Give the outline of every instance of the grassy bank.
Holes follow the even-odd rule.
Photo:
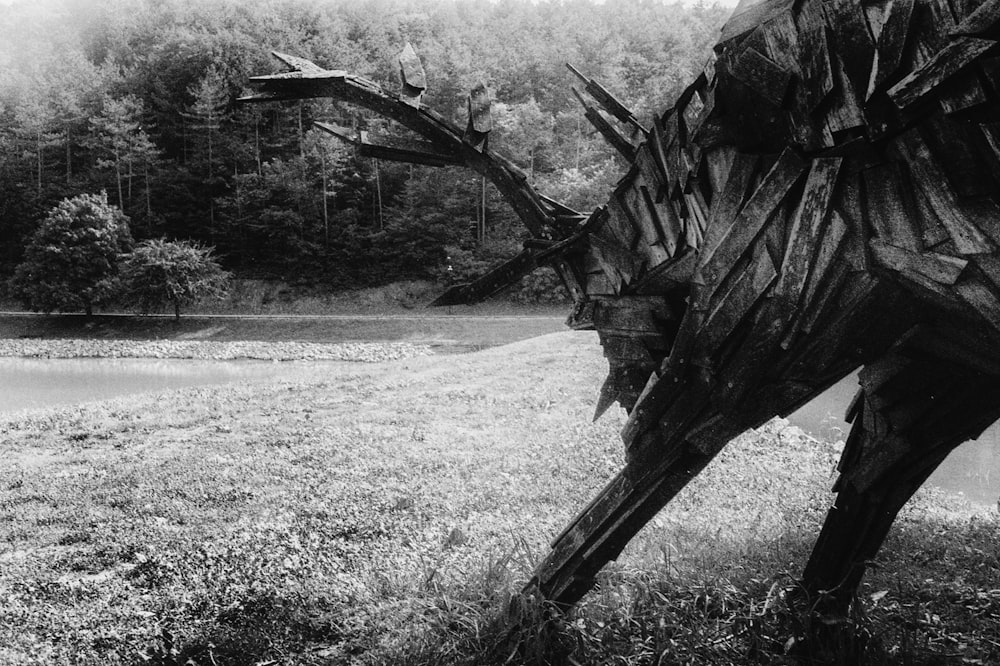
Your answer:
[[[797,576],[827,505],[836,446],[817,443],[778,422],[739,440],[642,532],[577,612],[557,621],[531,624],[537,610],[528,600],[505,610],[558,530],[621,466],[620,413],[589,423],[596,394],[607,368],[593,333],[559,333],[462,356],[432,357],[339,370],[335,376],[308,368],[292,381],[185,390],[10,417],[0,421],[0,646],[0,664],[343,664],[540,663],[776,663],[799,632],[778,593]],[[855,631],[850,632],[844,663],[994,663],[1000,660],[1000,532],[996,513],[976,513],[953,498],[926,492],[904,514],[865,589]]]

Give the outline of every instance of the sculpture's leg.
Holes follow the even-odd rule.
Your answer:
[[[630,540],[692,479],[699,473],[732,438],[771,414],[755,412],[736,418],[724,418],[711,409],[699,409],[707,404],[707,395],[697,387],[687,385],[685,399],[679,402],[641,442],[629,450],[629,460],[625,467],[553,542],[551,550],[527,587],[536,589],[545,598],[563,606],[575,604],[593,585],[594,577],[603,566],[618,556]]]
[[[560,605],[573,605],[592,587],[596,573],[608,562],[616,558],[638,531],[684,487],[715,456],[694,450],[686,450],[664,464],[652,467],[637,463],[629,463],[554,541],[549,555],[537,570],[529,587],[536,587],[543,597]]]
[[[854,422],[839,467],[841,474],[834,488],[838,493],[835,504],[830,510],[803,574],[804,592],[825,612],[844,613],[849,607],[869,560],[875,557],[899,510],[955,446],[975,437],[1000,416],[1000,378],[942,360],[910,355],[897,349],[861,372],[861,390],[848,416]]]

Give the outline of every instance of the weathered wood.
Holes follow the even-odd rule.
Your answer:
[[[949,33],[954,36],[988,37],[996,39],[1000,34],[1000,0],[986,0],[973,12],[967,16]]]
[[[786,149],[747,202],[737,217],[728,225],[718,244],[702,262],[701,274],[705,282],[712,282],[721,278],[726,267],[732,264],[747,248],[752,240],[764,226],[768,218],[808,166],[794,151]]]
[[[632,162],[635,158],[635,148],[632,143],[609,122],[593,107],[586,102],[577,90],[573,88],[573,92],[585,108],[585,117],[614,149],[627,161]]]
[[[585,84],[585,89],[601,106],[605,111],[615,117],[619,122],[629,125],[645,134],[646,130],[636,119],[634,115],[627,107],[596,80],[587,78],[573,66],[567,63],[567,68]]]
[[[805,287],[810,269],[810,259],[819,241],[823,223],[828,213],[842,162],[842,158],[821,158],[813,161],[800,204],[793,215],[791,227],[788,232],[789,241],[781,264],[781,275],[775,288],[775,294],[790,300],[793,304],[797,303]]]
[[[915,226],[917,220],[915,207],[905,173],[898,163],[888,162],[871,167],[861,172],[861,178],[865,188],[865,200],[870,223],[877,236],[887,243],[915,251],[922,250],[922,244]]]
[[[995,329],[1000,331],[1000,299],[994,291],[981,281],[971,280],[956,285],[954,289],[961,299],[973,308],[987,322]]]
[[[463,160],[457,153],[441,151],[433,142],[379,135],[364,131],[355,131],[327,123],[313,122],[316,127],[333,136],[356,147],[360,156],[431,166],[441,166],[461,164]]]
[[[695,270],[698,256],[694,249],[689,248],[667,261],[662,263],[651,270],[629,290],[634,294],[644,295],[664,294],[687,285],[690,281]]]
[[[421,98],[427,87],[426,76],[421,62],[411,44],[407,42],[403,50],[398,57],[401,84],[402,88],[400,96],[405,103],[419,108]]]
[[[791,82],[791,73],[776,64],[771,60],[753,48],[748,48],[741,53],[732,66],[731,71],[734,76],[777,107],[781,107]]]
[[[767,252],[761,252],[755,258],[751,270],[745,273],[735,282],[730,290],[720,298],[716,306],[709,313],[698,336],[703,346],[709,348],[717,347],[733,330],[740,321],[758,301],[777,276],[777,271]]]
[[[716,49],[718,51],[725,49],[733,40],[737,40],[772,18],[790,10],[794,4],[794,0],[765,0],[753,5],[742,11],[737,11],[723,27]]]
[[[872,64],[876,49],[871,37],[861,3],[850,0],[829,0],[823,4],[827,17],[827,22],[833,34],[839,56],[851,90],[863,93],[867,90],[872,68]]]
[[[877,39],[877,49],[875,53],[866,95],[866,99],[870,99],[875,92],[883,87],[896,73],[900,67],[904,51],[904,46],[910,27],[914,4],[914,0],[891,0],[888,14],[885,18],[881,31]]]
[[[969,66],[988,51],[996,46],[996,41],[967,37],[960,37],[946,46],[921,67],[904,78],[888,90],[889,97],[898,108],[903,109],[915,103],[963,69]]]
[[[968,264],[966,259],[931,252],[921,253],[915,252],[909,249],[895,246],[874,238],[870,243],[876,263],[883,267],[905,275],[915,273],[942,285],[952,285],[956,283]]]
[[[923,198],[941,223],[947,230],[960,254],[982,254],[995,249],[987,236],[971,221],[966,217],[967,208],[958,201],[948,184],[948,179],[935,162],[927,146],[914,129],[899,136],[895,143],[896,147],[909,164],[918,195]]]

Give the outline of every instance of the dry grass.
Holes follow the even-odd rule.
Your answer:
[[[40,412],[0,422],[0,601],[0,664],[180,664],[701,663],[771,663],[800,629],[785,610],[780,590],[793,583],[823,514],[836,447],[811,441],[779,423],[735,443],[639,536],[577,612],[553,619],[537,602],[516,595],[553,535],[621,465],[620,413],[590,424],[595,394],[607,367],[592,333],[559,333],[465,356],[434,357],[326,372],[320,365],[287,382],[195,389]],[[907,514],[866,594],[846,649],[806,655],[834,659],[853,650],[870,663],[960,653],[943,661],[1000,659],[987,631],[1000,614],[997,519],[930,496]]]

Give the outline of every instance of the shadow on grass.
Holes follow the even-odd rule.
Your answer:
[[[669,664],[934,665],[1000,663],[997,629],[1000,618],[1000,526],[995,515],[962,521],[910,514],[900,522],[847,617],[829,617],[810,611],[810,599],[793,604],[795,576],[782,572],[790,554],[809,551],[812,535],[785,536],[782,545],[738,554],[719,553],[713,562],[701,562],[701,570],[666,565],[629,569],[617,566],[602,574],[597,588],[577,607],[562,615],[537,598],[518,593],[532,564],[509,556],[485,563],[482,571],[447,589],[430,584],[418,595],[400,599],[387,589],[373,604],[353,607],[266,597],[244,602],[245,612],[220,612],[212,629],[180,646],[164,635],[159,651],[147,662],[161,665],[328,664],[350,663],[419,666],[435,664]]]

